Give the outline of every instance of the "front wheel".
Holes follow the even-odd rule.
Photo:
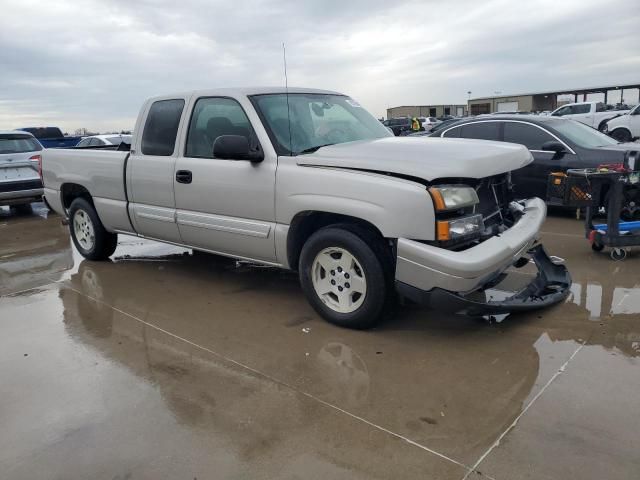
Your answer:
[[[300,280],[307,299],[317,312],[329,322],[343,327],[359,329],[371,328],[380,321],[390,296],[390,279],[384,264],[388,260],[382,239],[364,230],[349,226],[330,226],[317,231],[306,242],[301,253],[299,267]]]
[[[117,245],[117,234],[111,233],[106,230],[100,220],[93,206],[85,198],[76,198],[71,204],[69,211],[69,223],[70,233],[75,246],[84,257],[90,260],[104,260],[114,253]]]

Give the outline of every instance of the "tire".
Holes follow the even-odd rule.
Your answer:
[[[598,252],[602,251],[604,249],[604,245],[600,243],[596,242],[593,242],[591,245],[592,250]]]
[[[632,138],[631,134],[628,130],[624,128],[619,128],[621,129],[617,129],[610,133],[610,136],[616,140],[622,143],[624,143],[631,142]]]
[[[627,251],[625,249],[619,248],[614,248],[611,252],[610,254],[611,258],[615,261],[621,261],[625,259],[627,255]]]
[[[69,211],[69,227],[71,236],[74,244],[82,256],[90,260],[105,260],[114,253],[117,245],[117,234],[111,233],[106,230],[100,220],[93,206],[85,198],[76,198],[71,204]]]
[[[378,324],[392,298],[391,257],[382,238],[365,229],[352,225],[332,225],[316,231],[303,246],[299,262],[299,272],[302,288],[310,304],[325,320],[338,326],[355,329],[368,329]]]

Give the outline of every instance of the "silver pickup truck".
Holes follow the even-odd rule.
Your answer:
[[[498,314],[550,305],[566,297],[571,280],[564,266],[553,264],[536,238],[547,213],[544,202],[537,198],[514,201],[509,173],[533,160],[526,148],[514,144],[458,139],[396,138],[384,126],[350,97],[334,92],[310,89],[247,88],[198,91],[152,98],[141,107],[130,152],[57,149],[43,152],[42,165],[46,199],[55,211],[69,217],[70,232],[75,246],[86,259],[104,260],[114,253],[118,234],[135,235],[241,259],[298,271],[303,290],[312,306],[328,321],[351,328],[369,328],[382,317],[396,295],[423,303],[442,303],[455,312],[476,315]],[[511,266],[521,266],[533,259],[539,270],[532,282],[501,301],[478,300],[477,293],[496,285]]]

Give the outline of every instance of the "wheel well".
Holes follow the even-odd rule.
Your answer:
[[[92,197],[87,189],[79,184],[68,183],[62,185],[61,190],[61,196],[63,207],[66,209],[68,209],[73,201],[77,198],[85,198],[92,206],[93,204]]]
[[[608,133],[610,136],[613,132],[617,131],[624,130],[631,136],[632,136],[630,129],[625,126],[618,126],[620,127],[615,127],[610,131]]]
[[[305,211],[297,214],[291,222],[287,238],[287,258],[289,266],[292,270],[297,270],[300,254],[304,244],[309,237],[318,230],[329,225],[336,224],[350,224],[359,226],[368,230],[383,239],[382,234],[375,225],[365,220],[359,218],[346,215],[316,211]]]

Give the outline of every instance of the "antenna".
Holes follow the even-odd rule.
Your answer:
[[[293,156],[292,140],[291,129],[291,124],[290,111],[289,100],[288,83],[287,70],[286,57],[286,53],[285,42],[282,43],[284,71],[285,85],[286,98],[287,108],[288,129],[289,133],[290,155]]]

